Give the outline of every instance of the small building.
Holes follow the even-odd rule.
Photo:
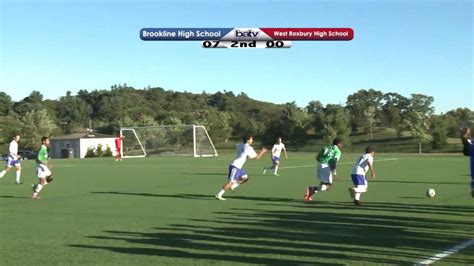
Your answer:
[[[115,155],[115,136],[111,135],[102,134],[96,133],[75,133],[73,134],[55,137],[51,137],[50,140],[51,141],[49,149],[50,156],[53,158],[85,158],[88,149],[92,149],[96,150],[99,145],[101,145],[104,152],[109,146],[111,150],[114,157]]]

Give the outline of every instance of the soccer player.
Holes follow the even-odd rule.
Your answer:
[[[222,188],[215,196],[216,199],[221,200],[227,200],[223,197],[224,193],[230,189],[232,190],[236,189],[239,185],[244,183],[248,181],[248,176],[246,172],[243,168],[247,158],[248,157],[252,159],[260,159],[267,150],[264,148],[257,154],[252,146],[253,142],[253,138],[250,134],[242,139],[243,143],[237,145],[236,149],[237,155],[235,159],[231,163],[229,167],[228,178],[228,182],[226,182]]]
[[[333,175],[335,176],[336,165],[340,158],[342,154],[340,150],[343,146],[342,140],[338,138],[335,138],[331,146],[326,146],[321,149],[316,158],[318,163],[316,177],[320,182],[320,186],[308,186],[304,198],[305,201],[313,201],[312,196],[316,193],[325,191],[330,189],[333,182]]]
[[[12,141],[10,142],[9,149],[9,153],[7,157],[6,166],[5,164],[5,169],[0,172],[0,178],[3,178],[4,175],[11,170],[11,169],[14,165],[16,168],[16,184],[22,184],[21,180],[21,165],[20,161],[21,157],[18,153],[18,143],[20,139],[20,135],[19,134],[15,134]]]
[[[351,176],[354,186],[353,188],[349,188],[350,195],[353,200],[354,204],[359,206],[362,205],[360,198],[361,194],[367,192],[368,187],[368,183],[366,178],[366,174],[369,169],[374,180],[376,176],[375,170],[373,167],[374,156],[375,152],[374,148],[369,146],[365,148],[365,154],[361,155],[357,160],[354,165],[352,171]]]
[[[42,145],[38,152],[37,159],[36,172],[38,179],[38,183],[33,186],[33,192],[32,199],[40,199],[39,194],[43,188],[45,186],[52,181],[52,174],[50,170],[51,166],[48,163],[48,148],[50,141],[48,137],[42,137],[41,141]]]
[[[464,128],[463,127],[461,136],[463,147],[463,154],[467,156],[470,156],[470,164],[471,184],[471,196],[474,197],[474,141],[471,137],[471,133],[470,128]]]
[[[120,135],[115,138],[115,146],[116,150],[115,161],[122,161],[121,154],[121,150],[122,142],[125,137],[124,135]]]
[[[285,157],[285,159],[289,159],[288,158],[287,152],[285,146],[282,142],[282,138],[278,137],[271,151],[272,152],[271,157],[272,162],[272,166],[266,167],[264,167],[263,172],[264,175],[268,169],[269,170],[273,169],[274,170],[273,175],[275,176],[279,176],[278,173],[278,168],[279,168],[281,152],[284,151]]]

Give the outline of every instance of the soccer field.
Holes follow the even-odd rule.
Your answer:
[[[283,265],[300,264],[359,264],[414,264],[474,238],[474,200],[469,193],[469,172],[467,158],[461,156],[376,154],[374,165],[378,175],[376,180],[369,179],[369,191],[362,196],[363,206],[354,206],[346,189],[352,185],[349,174],[357,154],[344,154],[338,169],[339,176],[331,190],[314,196],[314,202],[307,203],[302,200],[307,185],[316,184],[314,153],[290,153],[288,161],[283,159],[279,177],[261,175],[262,166],[270,164],[268,156],[259,161],[249,160],[245,166],[251,180],[234,191],[226,193],[227,201],[218,201],[213,197],[226,180],[228,165],[232,155],[207,158],[170,157],[133,159],[116,162],[110,159],[52,160],[55,181],[42,189],[42,200],[32,200],[30,184],[36,182],[31,161],[23,161],[23,185],[14,185],[14,172],[9,172],[0,182],[0,265],[67,265],[74,264],[147,265],[178,265],[279,264]],[[439,265],[474,264],[474,245],[438,261]],[[438,194],[433,198],[425,197],[426,188],[434,188]]]

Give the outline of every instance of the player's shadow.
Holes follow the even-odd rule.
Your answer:
[[[400,184],[400,182],[404,183],[419,184],[429,184],[433,185],[440,184],[454,185],[463,184],[463,185],[468,184],[468,181],[464,182],[448,181],[437,182],[419,181],[409,181],[391,180],[382,180],[376,179],[378,180],[373,180],[370,182],[379,183],[391,183]]]
[[[323,209],[287,210],[286,208],[277,210],[232,208],[227,211],[213,212],[213,218],[190,219],[180,224],[171,224],[167,226],[155,228],[150,232],[105,230],[102,234],[88,237],[95,245],[72,245],[72,247],[111,251],[127,255],[135,254],[175,259],[182,259],[181,263],[229,263],[298,265],[305,264],[336,264],[341,262],[352,263],[401,264],[412,264],[438,250],[443,250],[472,236],[458,232],[474,227],[474,222],[466,221],[460,223],[454,219],[415,217],[394,212],[383,212],[367,210],[363,212],[338,211]],[[446,263],[474,264],[474,258],[455,258],[450,257],[442,259]]]
[[[4,195],[0,195],[0,198],[23,198],[27,199],[26,198],[30,199],[32,197],[20,196],[16,196]]]
[[[97,194],[107,194],[116,195],[135,196],[150,197],[167,198],[186,199],[190,199],[194,200],[198,199],[205,200],[216,200],[213,195],[188,194],[165,194],[143,193],[126,192],[110,191],[95,191],[97,192],[92,192],[90,193]]]
[[[364,202],[362,206],[355,206],[351,201],[343,202],[328,202],[316,200],[317,201],[311,202],[317,209],[324,210],[335,210],[344,211],[346,210],[387,212],[400,213],[427,214],[431,214],[435,215],[437,214],[460,215],[464,214],[467,215],[474,216],[474,207],[450,205],[450,206],[431,205],[410,203],[410,204],[384,202]],[[272,203],[259,203],[258,206],[287,207],[294,209],[307,209],[307,204],[289,204],[285,205]]]
[[[204,176],[221,176],[225,177],[228,175],[225,173],[214,173],[216,172],[208,173],[201,173],[203,172],[197,173],[191,173],[187,172],[189,173],[183,173],[181,174],[186,175],[197,176],[195,175]]]
[[[190,199],[194,200],[198,199],[205,200],[216,200],[214,195],[207,194],[185,194],[181,193],[177,194],[165,194],[143,193],[128,192],[110,191],[96,191],[90,193],[97,194],[103,194],[133,196],[153,197],[164,198]],[[257,202],[263,201],[264,202],[286,202],[284,203],[294,202],[303,203],[303,201],[298,199],[285,198],[265,197],[238,196],[233,195],[229,193],[228,199],[231,200],[243,200]]]

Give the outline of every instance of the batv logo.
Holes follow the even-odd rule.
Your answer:
[[[235,31],[235,37],[238,38],[256,38],[259,33],[260,32],[255,32],[251,30],[244,31],[236,30]]]

